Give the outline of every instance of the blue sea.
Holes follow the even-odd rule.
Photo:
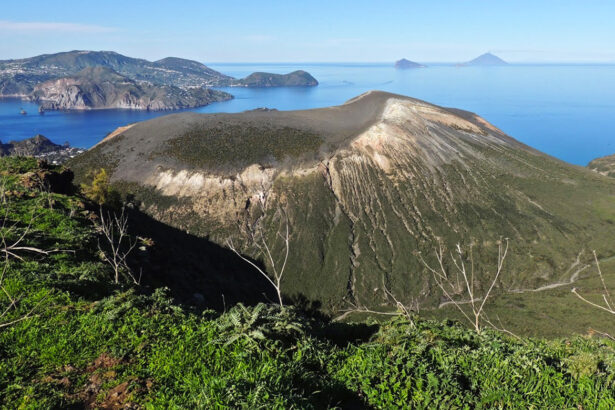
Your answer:
[[[433,64],[423,69],[397,70],[390,64],[361,63],[225,64],[208,64],[211,68],[235,77],[243,77],[255,71],[282,73],[303,69],[311,73],[321,83],[318,87],[265,89],[221,88],[235,96],[234,100],[212,104],[192,111],[205,113],[220,112],[239,112],[260,107],[288,110],[314,108],[340,104],[368,90],[383,90],[419,98],[439,105],[464,109],[477,113],[513,137],[533,147],[570,163],[582,165],[597,157],[615,153],[615,65],[512,65],[501,67],[457,67],[441,64]],[[41,133],[57,143],[67,142],[76,147],[90,147],[119,126],[171,113],[116,110],[84,112],[48,112],[40,116],[36,105],[16,99],[0,99],[0,141],[19,140]],[[19,115],[21,107],[29,114]]]

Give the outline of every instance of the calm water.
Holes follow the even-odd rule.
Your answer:
[[[414,70],[396,70],[389,64],[210,64],[211,68],[236,77],[242,77],[254,71],[264,71],[282,73],[304,68],[320,81],[319,87],[304,88],[254,89],[235,88],[225,89],[235,96],[234,100],[214,104],[193,110],[199,112],[238,112],[259,107],[268,107],[283,110],[313,108],[339,104],[365,91],[376,89],[412,96],[440,105],[460,108],[475,112],[517,139],[542,151],[569,162],[584,165],[593,158],[615,153],[615,65],[518,65],[503,67],[470,67],[458,68],[440,65]],[[88,112],[48,112],[44,115],[38,114],[36,105],[17,100],[0,99],[0,140],[21,139],[40,133],[59,143],[67,141],[74,146],[89,147],[119,126],[170,113],[111,110]],[[25,117],[18,113],[22,107],[29,113]]]

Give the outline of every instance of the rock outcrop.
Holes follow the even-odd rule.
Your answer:
[[[37,167],[35,170],[26,173],[21,176],[21,183],[24,187],[45,190],[55,193],[66,194],[72,194],[74,190],[73,180],[74,176],[73,172],[69,169],[64,167],[51,167],[49,163],[45,160],[38,160]]]

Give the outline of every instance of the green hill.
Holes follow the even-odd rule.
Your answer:
[[[258,304],[250,307],[228,303],[220,311],[206,310],[194,303],[180,305],[170,296],[172,290],[154,285],[146,260],[166,251],[169,230],[156,233],[139,215],[137,208],[128,208],[131,239],[141,238],[131,260],[132,269],[145,266],[141,287],[123,280],[114,285],[112,268],[102,260],[98,244],[105,239],[95,225],[100,223],[100,212],[76,189],[69,189],[70,172],[35,160],[15,157],[0,159],[3,246],[19,239],[22,245],[3,267],[0,300],[0,321],[0,403],[7,408],[447,408],[609,408],[615,406],[615,343],[605,338],[573,336],[557,340],[516,338],[491,330],[478,334],[450,321],[430,321],[411,316],[378,323],[338,323],[305,309]],[[179,247],[171,250],[179,260],[187,257],[190,249]],[[206,246],[201,246],[200,264],[207,263]],[[230,258],[224,271],[238,263]],[[174,275],[166,276],[171,286]],[[224,261],[224,251],[216,254]]]
[[[153,84],[175,86],[181,88],[211,86],[232,79],[195,61],[176,58],[168,58],[153,62],[142,59],[128,57],[115,52],[107,51],[86,51],[76,50],[74,51],[48,54],[22,59],[0,61],[0,95],[28,95],[36,85],[44,81],[73,75],[86,68],[103,66],[135,81],[146,81]]]
[[[407,302],[416,300],[424,310],[436,307],[445,300],[416,254],[420,251],[428,263],[435,264],[434,249],[440,243],[450,251],[459,243],[472,247],[479,289],[486,287],[496,261],[498,238],[509,238],[511,248],[496,293],[509,294],[574,282],[587,267],[591,249],[597,249],[601,258],[613,256],[612,239],[615,235],[615,181],[585,169],[567,164],[521,144],[472,113],[440,107],[412,98],[372,91],[337,107],[302,111],[266,111],[235,114],[176,114],[144,122],[117,133],[71,163],[79,180],[91,169],[107,167],[117,187],[139,199],[141,210],[157,220],[224,246],[231,237],[243,253],[268,265],[237,227],[262,226],[275,255],[281,255],[284,244],[279,235],[288,217],[290,229],[290,254],[281,288],[287,297],[311,300],[326,311],[340,313],[356,305],[389,312],[395,305],[388,292]]]
[[[202,87],[194,87],[185,89],[168,85],[154,85],[147,83],[139,83],[124,76],[106,67],[97,66],[83,69],[73,76],[66,77],[37,84],[29,98],[47,110],[77,110],[110,109],[165,110],[200,107],[214,102],[227,100],[233,98],[230,94],[220,91]]]

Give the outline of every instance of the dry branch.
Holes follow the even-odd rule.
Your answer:
[[[445,256],[441,243],[434,253],[438,262],[435,268],[426,262],[420,253],[418,255],[420,262],[432,275],[437,285],[443,293],[448,302],[453,304],[479,334],[482,329],[482,322],[495,327],[487,318],[484,311],[485,305],[493,290],[501,274],[504,262],[508,252],[508,238],[504,238],[504,244],[502,240],[498,241],[498,258],[495,273],[488,288],[484,294],[479,295],[477,289],[477,280],[475,276],[472,246],[470,246],[466,257],[460,244],[456,244],[455,251],[456,255],[451,252],[450,256],[455,270],[455,279],[445,266]],[[466,296],[465,300],[456,299],[455,296],[461,294]]]
[[[265,259],[265,263],[270,266],[271,276],[255,263],[243,255],[238,251],[231,238],[227,239],[226,244],[234,253],[257,270],[275,289],[277,295],[279,306],[284,307],[283,302],[281,284],[286,267],[288,259],[290,248],[289,242],[290,238],[289,221],[287,214],[281,210],[279,211],[284,215],[285,227],[283,232],[278,231],[276,234],[284,243],[284,252],[281,266],[276,263],[276,259],[272,253],[271,248],[263,232],[262,218],[258,219],[255,224],[251,226],[243,232],[252,246],[258,250],[259,255]]]
[[[20,298],[11,294],[5,285],[5,280],[10,264],[11,258],[24,262],[24,257],[19,253],[31,253],[47,255],[53,252],[64,252],[66,251],[56,249],[52,250],[46,250],[25,244],[25,241],[37,216],[38,206],[32,211],[29,220],[25,227],[21,227],[18,221],[11,222],[10,217],[10,201],[6,189],[6,180],[0,181],[0,196],[1,216],[2,220],[0,224],[0,254],[2,254],[2,270],[0,274],[0,290],[7,300],[7,306],[2,307],[0,313],[0,329],[5,328],[14,324],[32,317],[34,313],[44,299],[40,301],[32,308],[27,312],[14,319],[6,321],[11,311],[17,310]]]
[[[135,284],[140,285],[141,275],[137,278],[132,272],[127,262],[127,258],[134,249],[137,244],[137,240],[132,238],[129,234],[128,229],[128,217],[125,212],[125,208],[122,207],[121,213],[105,213],[101,206],[100,213],[100,223],[96,225],[100,232],[106,246],[106,250],[101,244],[99,239],[98,246],[99,250],[103,258],[112,268],[114,272],[114,283],[119,284],[121,275],[124,275]]]
[[[599,309],[615,315],[615,309],[613,308],[614,304],[609,290],[605,282],[604,278],[597,255],[595,249],[593,252],[594,259],[602,286],[603,290],[602,298],[604,302],[603,305],[590,301],[584,297],[578,292],[576,287],[572,289],[572,293],[576,295],[580,299],[586,303],[590,305]]]

